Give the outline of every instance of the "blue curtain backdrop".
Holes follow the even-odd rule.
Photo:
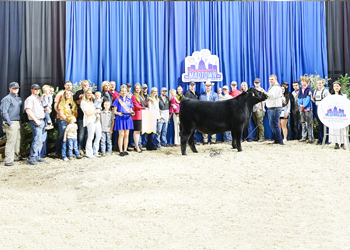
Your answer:
[[[181,85],[187,90],[189,86],[181,81],[181,75],[184,71],[184,59],[195,51],[207,49],[220,58],[220,69],[223,73],[223,81],[216,83],[213,89],[228,84],[234,80],[238,82],[246,81],[251,88],[254,77],[260,77],[263,88],[268,89],[268,79],[270,74],[276,74],[280,83],[286,81],[290,83],[305,74],[318,74],[323,77],[327,75],[327,62],[326,29],[324,2],[67,2],[66,15],[66,79],[76,83],[87,78],[97,85],[99,89],[103,80],[116,80],[118,91],[121,84],[147,83],[150,88],[154,86],[160,88],[164,86],[171,89]],[[197,84],[197,91],[201,93],[204,89],[202,84]],[[272,132],[267,131],[267,138]]]

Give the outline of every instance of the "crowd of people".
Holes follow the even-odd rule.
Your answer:
[[[27,97],[22,108],[22,99],[17,95],[20,87],[16,81],[9,84],[10,93],[1,100],[1,112],[3,123],[3,130],[7,138],[5,149],[5,166],[12,166],[16,160],[20,160],[21,130],[21,108],[29,120],[33,136],[28,160],[29,164],[36,165],[41,162],[45,162],[47,138],[47,132],[54,128],[54,123],[51,119],[53,108],[56,112],[56,122],[58,133],[56,145],[56,157],[68,161],[85,157],[92,158],[105,156],[113,151],[117,151],[121,157],[129,155],[128,151],[135,151],[142,154],[142,149],[154,150],[160,147],[170,147],[167,138],[168,125],[173,119],[174,129],[174,146],[180,146],[180,123],[179,116],[181,99],[185,97],[205,101],[224,101],[234,98],[248,90],[247,82],[241,82],[239,91],[236,80],[231,82],[231,89],[226,85],[214,92],[212,88],[214,84],[209,81],[204,83],[205,91],[199,95],[196,91],[196,82],[189,82],[189,89],[184,93],[181,85],[169,91],[166,87],[161,87],[159,96],[157,87],[152,88],[149,94],[147,84],[136,83],[131,91],[132,85],[128,83],[121,86],[118,93],[115,81],[102,81],[101,91],[94,92],[85,79],[81,84],[81,89],[73,93],[71,80],[65,82],[63,91],[58,92],[54,99],[54,88],[45,84],[40,95],[41,87],[37,84],[31,85],[31,95]],[[313,123],[314,117],[318,121],[319,129],[318,145],[322,144],[324,127],[317,114],[317,108],[320,102],[330,94],[322,79],[318,81],[316,90],[312,90],[309,84],[309,79],[305,76],[292,83],[294,91],[289,93],[289,85],[286,81],[279,85],[276,75],[271,75],[269,78],[270,88],[266,91],[262,88],[260,78],[255,78],[253,84],[256,89],[267,94],[268,99],[255,105],[252,111],[248,126],[243,132],[243,140],[265,142],[265,134],[263,122],[266,114],[272,131],[273,143],[283,145],[290,139],[297,139],[301,142],[314,143]],[[142,134],[142,111],[146,109],[155,109],[157,116],[157,133]],[[340,130],[331,129],[329,138],[325,143],[335,143],[335,149],[345,148],[344,144],[348,134],[348,127],[345,132]],[[213,144],[217,143],[216,135],[202,134],[204,144]],[[340,82],[333,82],[333,94],[343,96]],[[231,142],[232,138],[230,130],[223,133],[223,142]]]

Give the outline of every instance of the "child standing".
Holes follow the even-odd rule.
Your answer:
[[[102,131],[101,144],[101,152],[103,157],[106,156],[106,143],[107,145],[107,150],[108,154],[112,154],[112,137],[115,119],[115,115],[110,109],[111,105],[110,101],[105,101],[104,104],[104,109],[101,113],[101,127]]]
[[[53,129],[52,121],[50,117],[50,113],[52,112],[52,108],[53,98],[52,99],[51,89],[52,87],[48,85],[44,85],[42,89],[43,90],[43,94],[41,97],[41,102],[44,108],[45,112],[45,117],[46,123],[45,130],[48,130]]]
[[[100,110],[101,108],[102,99],[101,98],[101,92],[96,92],[95,94],[94,105],[96,109],[96,110]],[[96,122],[100,121],[100,114],[99,114],[94,115],[96,116]]]
[[[62,146],[62,157],[64,161],[72,160],[73,158],[73,149],[77,159],[81,159],[82,157],[79,152],[78,148],[77,139],[77,131],[78,127],[76,123],[76,119],[73,115],[67,118],[69,124],[67,126],[64,135],[63,139],[63,143],[67,143],[67,139],[68,141],[68,152],[66,156],[66,150],[63,150],[63,148],[67,148]]]

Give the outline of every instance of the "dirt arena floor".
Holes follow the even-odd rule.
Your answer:
[[[32,166],[22,162],[12,167],[1,166],[0,177],[0,249],[116,249],[120,250],[145,249],[187,249],[289,249],[305,250],[332,249],[350,249],[350,151],[334,150],[332,144],[323,149],[319,146],[290,141],[284,147],[267,143],[243,142],[243,152],[239,153],[226,144],[198,146],[199,154],[193,154],[188,147],[188,156],[181,156],[179,147],[165,148],[155,151],[146,151],[141,154],[132,152],[129,157],[120,157],[115,154],[104,158],[75,160],[68,162],[51,159],[37,166]]]

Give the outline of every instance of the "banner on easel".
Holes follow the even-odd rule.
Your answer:
[[[146,133],[148,134],[157,132],[157,118],[159,115],[158,113],[157,115],[157,110],[152,109],[148,109],[146,110],[142,110],[142,134]]]
[[[335,95],[329,95],[320,102],[318,108],[318,115],[323,124],[330,128],[335,129],[341,129],[347,127],[350,123],[350,101],[345,96]]]

